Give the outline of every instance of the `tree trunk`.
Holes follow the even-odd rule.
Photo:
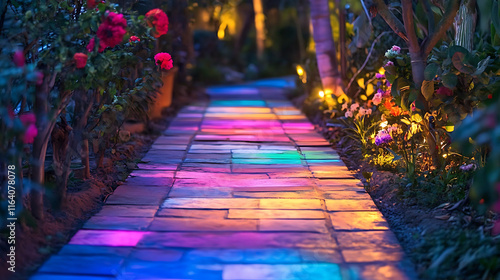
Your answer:
[[[72,128],[66,122],[65,118],[61,117],[61,122],[57,123],[51,134],[51,140],[53,147],[53,164],[56,177],[56,186],[55,199],[59,204],[57,205],[61,208],[64,206],[66,197],[67,187],[67,183],[69,176],[71,168],[71,151],[68,152],[69,145],[71,136],[70,137]]]
[[[259,61],[263,61],[264,59],[265,44],[266,36],[265,23],[265,19],[262,0],[253,0],[253,4],[255,19],[256,36],[257,52],[257,57]]]
[[[43,197],[44,192],[43,188],[44,180],[44,165],[49,138],[55,122],[50,121],[48,117],[49,107],[48,101],[49,91],[49,83],[54,76],[45,75],[43,84],[37,88],[34,105],[34,112],[36,116],[36,126],[38,129],[38,133],[34,140],[33,146],[31,170],[31,181],[35,184],[35,188],[32,188],[30,195],[30,201],[32,215],[37,219],[43,220],[44,216],[44,208]]]
[[[330,19],[330,16],[328,0],[310,0],[310,10],[313,29],[313,36],[315,44],[318,68],[322,83],[325,92],[330,92],[337,96],[341,96],[343,92],[340,87],[341,83],[336,56],[336,51]]]
[[[347,71],[346,40],[346,29],[345,14],[345,10],[341,3],[341,0],[336,0],[336,5],[338,9],[339,19],[339,39],[340,61],[340,72],[342,79],[346,78]]]
[[[461,5],[458,12],[454,22],[455,32],[455,44],[463,47],[470,52],[473,50],[473,46],[474,36],[476,24],[476,15],[475,0],[465,0]]]

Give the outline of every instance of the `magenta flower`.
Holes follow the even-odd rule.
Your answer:
[[[375,144],[378,146],[389,143],[393,140],[391,136],[387,131],[383,130],[380,130],[375,138]]]
[[[391,50],[395,52],[400,53],[401,49],[399,46],[393,45],[395,46],[392,46]]]
[[[18,67],[23,67],[25,64],[25,56],[23,51],[22,50],[18,50],[14,53],[13,58],[13,60],[14,64]]]
[[[384,74],[376,73],[375,76],[376,79],[381,79],[385,78],[385,75]]]

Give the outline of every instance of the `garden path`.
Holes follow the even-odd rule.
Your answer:
[[[120,279],[255,279],[301,279],[413,279],[411,269],[396,239],[370,197],[347,169],[336,153],[301,112],[294,107],[286,97],[287,87],[293,87],[293,80],[276,78],[238,86],[209,87],[210,102],[195,103],[183,109],[134,170],[124,185],[119,186],[107,200],[101,211],[90,219],[59,252],[48,260],[31,279],[37,280]]]

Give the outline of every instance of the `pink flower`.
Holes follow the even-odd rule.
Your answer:
[[[23,136],[23,142],[26,144],[30,144],[34,142],[34,138],[37,136],[38,132],[38,131],[35,125],[34,124],[30,124],[26,130]]]
[[[124,19],[123,14],[117,14],[113,12],[109,12],[106,17],[103,23],[99,27],[97,31],[97,36],[100,40],[101,44],[107,47],[114,47],[122,42],[123,38],[126,33],[127,21]]]
[[[382,101],[383,97],[382,98],[382,93],[378,92],[377,92],[372,99],[372,101],[375,106],[379,105]]]
[[[447,96],[451,96],[453,95],[453,91],[452,90],[448,88],[443,86],[444,87],[440,87],[436,92],[436,94]]]
[[[347,110],[349,106],[348,106],[347,102],[343,104],[342,107],[342,111]]]
[[[160,65],[161,69],[167,70],[171,70],[169,69],[173,68],[173,61],[171,55],[167,53],[159,53],[154,56],[154,57],[156,64],[156,65]]]
[[[14,64],[18,67],[23,67],[25,64],[25,56],[23,51],[22,50],[18,50],[14,53],[13,58],[13,60]]]
[[[372,113],[372,109],[366,109],[365,114],[367,115],[371,115]]]
[[[80,69],[85,67],[87,63],[88,56],[86,54],[82,53],[75,53],[73,58],[75,62],[76,65],[77,66],[75,67]]]
[[[27,114],[23,114],[19,115],[19,119],[20,119],[24,126],[29,126],[27,125],[34,124],[36,121],[36,117],[34,113],[25,113]]]
[[[394,66],[394,63],[392,61],[388,61],[384,66],[385,69],[385,67]]]
[[[353,117],[353,115],[352,111],[348,110],[347,110],[345,114],[345,116],[346,118],[351,117]]]
[[[355,103],[351,105],[350,110],[354,111],[358,109],[359,108],[359,104]]]
[[[140,41],[140,38],[136,36],[132,36],[129,38],[129,42],[133,42]]]
[[[399,46],[393,45],[395,46],[392,46],[391,50],[395,52],[400,53],[401,49]]]
[[[36,80],[35,84],[38,86],[42,85],[43,83],[44,76],[43,72],[39,71],[38,70],[35,74],[36,76]]]
[[[146,13],[146,21],[148,26],[153,28],[152,33],[152,35],[156,38],[160,37],[168,32],[168,28],[169,22],[168,18],[164,11],[160,9],[154,9]]]
[[[87,48],[87,51],[92,52],[94,51],[95,45],[95,38],[92,38],[86,48]],[[99,51],[99,53],[103,52],[106,47],[100,40],[99,45],[98,53]]]
[[[23,136],[23,141],[25,144],[29,144],[33,143],[34,139],[37,135],[38,131],[35,125],[36,121],[36,118],[34,113],[27,113],[19,116],[19,118],[25,127],[27,127]]]

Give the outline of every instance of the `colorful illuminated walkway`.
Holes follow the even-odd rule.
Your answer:
[[[403,253],[397,241],[371,199],[344,165],[336,153],[307,120],[286,98],[285,93],[289,82],[284,79],[264,81],[241,86],[216,87],[208,89],[211,99],[209,103],[197,103],[184,108],[139,164],[128,180],[109,197],[101,211],[89,220],[85,225],[58,254],[51,257],[31,279],[39,280],[120,279],[183,279],[268,280],[379,279],[410,279]]]

